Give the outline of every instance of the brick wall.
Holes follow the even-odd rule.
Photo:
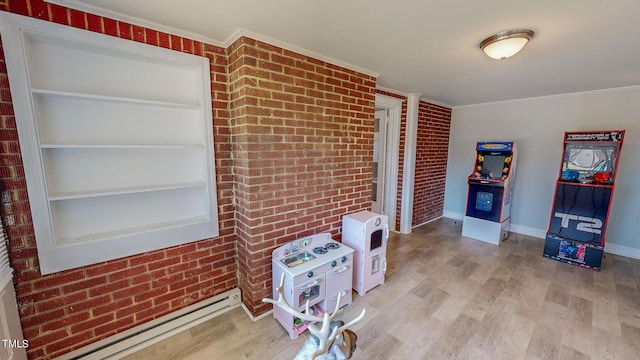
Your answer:
[[[420,100],[418,110],[417,139],[412,225],[415,226],[436,218],[442,215],[444,203],[444,190],[448,150],[449,130],[451,118],[451,109],[425,102]],[[400,228],[401,203],[404,167],[404,158],[406,139],[407,111],[407,97],[393,92],[377,89],[375,93],[397,98],[402,100],[400,132],[400,141],[399,162],[397,171],[398,175],[396,230]]]
[[[444,196],[451,114],[451,109],[421,101],[419,102],[418,117],[415,175],[412,224],[415,226],[442,216],[444,201]]]
[[[372,77],[244,37],[226,49],[45,3],[41,0],[0,0],[0,10],[12,12],[206,57],[211,60],[211,80],[220,229],[220,237],[44,276],[39,275],[37,253],[4,60],[0,47],[0,177],[7,189],[2,195],[2,213],[7,218],[20,312],[26,338],[30,341],[29,355],[30,359],[54,357],[235,287],[240,287],[245,305],[256,315],[270,309],[259,300],[271,295],[271,251],[280,244],[313,233],[329,231],[338,239],[342,215],[370,207],[375,81]],[[382,91],[377,92],[403,99],[398,178],[398,215],[400,206],[406,122],[406,97]],[[448,109],[433,107],[430,111],[445,117]],[[446,148],[444,144],[444,164],[446,168]]]
[[[373,127],[375,95],[375,78],[247,38],[241,38],[229,48],[230,106],[236,189],[239,281],[244,303],[255,315],[272,307],[261,303],[262,297],[271,297],[271,253],[274,247],[297,238],[320,232],[338,233],[343,215],[364,209],[370,209],[371,173],[373,150]]]
[[[175,36],[45,3],[41,0],[21,1],[0,1],[0,9],[210,58],[220,229],[221,237],[44,276],[39,275],[37,254],[4,60],[0,56],[0,146],[0,176],[8,190],[3,195],[3,215],[10,219],[8,228],[20,310],[25,336],[30,342],[29,357],[33,359],[54,357],[235,287],[241,287],[245,304],[256,315],[269,309],[259,299],[271,295],[271,250],[280,244],[313,233],[329,231],[338,239],[342,215],[370,207],[375,78],[246,38],[240,39],[227,50]]]
[[[215,148],[220,228],[220,237],[43,276],[40,275],[34,234],[10,93],[3,52],[0,46],[0,177],[6,189],[2,194],[2,213],[5,218],[10,239],[10,254],[15,273],[14,279],[25,338],[29,340],[28,354],[30,359],[51,358],[228,290],[237,287],[237,276],[231,145],[228,105],[227,78],[227,59],[225,50],[180,37],[45,3],[41,0],[0,0],[0,10],[7,11],[162,47],[208,57],[211,62],[211,71]]]

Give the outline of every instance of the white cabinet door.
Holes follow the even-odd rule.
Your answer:
[[[349,261],[344,263],[340,263],[326,273],[326,296],[325,300],[321,305],[324,311],[333,312],[336,306],[338,295],[341,294],[340,308],[352,302],[352,282],[353,262]]]

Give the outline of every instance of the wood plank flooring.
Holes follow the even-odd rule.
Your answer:
[[[366,317],[352,328],[358,335],[357,348],[352,360],[374,359],[506,359],[606,359],[625,360],[640,359],[640,260],[606,254],[600,273],[542,258],[543,240],[515,234],[498,246],[460,236],[462,223],[448,219],[441,219],[417,228],[409,235],[392,234],[388,248],[388,269],[386,283],[361,297],[354,292],[354,303],[344,308],[339,318],[349,321],[366,307]],[[292,359],[309,333],[292,341],[270,314],[253,323],[242,309],[238,308],[130,356],[126,360],[149,359],[159,360],[172,359]]]

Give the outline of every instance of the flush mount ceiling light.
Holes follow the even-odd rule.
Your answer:
[[[515,30],[509,30],[500,32],[490,36],[483,40],[478,46],[490,57],[494,59],[505,59],[514,55],[520,51],[534,35],[534,31],[526,29],[519,29]]]

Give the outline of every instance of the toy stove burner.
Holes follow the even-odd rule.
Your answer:
[[[341,246],[337,243],[327,243],[325,247],[329,250],[335,250],[339,248]]]
[[[317,254],[326,254],[328,252],[327,247],[321,246],[323,247],[315,247],[313,250],[314,253]]]

